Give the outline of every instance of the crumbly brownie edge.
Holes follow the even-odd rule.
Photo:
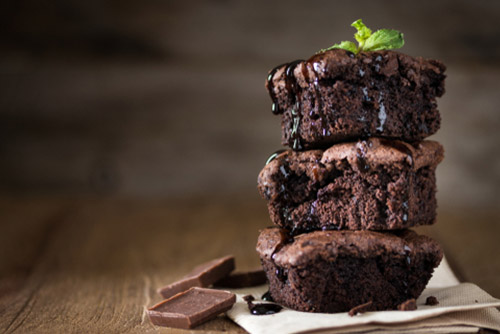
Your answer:
[[[384,141],[374,138],[364,142],[338,144],[325,151],[287,152],[281,154],[263,169],[259,176],[258,184],[262,197],[268,200],[268,207],[271,219],[279,226],[298,232],[322,229],[356,229],[393,230],[434,223],[437,205],[436,198],[435,166],[441,161],[443,154],[442,148],[438,143],[427,141],[421,143],[418,148],[402,142],[391,141],[392,145],[398,144],[402,147],[396,148],[387,146],[389,141]],[[364,156],[360,156],[359,149],[363,152]]]
[[[361,137],[378,136],[388,138],[398,138],[407,141],[418,141],[436,132],[440,126],[440,117],[435,99],[444,93],[445,66],[438,61],[413,57],[393,51],[387,51],[360,53],[355,57],[344,50],[332,50],[306,60],[283,65],[272,72],[266,85],[273,100],[273,109],[281,115],[282,129],[282,143],[298,150],[324,147],[333,143]]]

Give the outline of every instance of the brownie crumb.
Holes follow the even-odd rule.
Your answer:
[[[243,298],[244,301],[248,303],[249,303],[255,300],[255,298],[251,295],[245,295]]]
[[[398,310],[403,311],[412,311],[417,309],[416,300],[412,298],[398,305]]]
[[[348,313],[348,315],[352,317],[353,316],[357,314],[364,313],[371,310],[371,307],[373,303],[374,302],[370,301],[369,302],[353,307]]]
[[[439,302],[435,296],[428,296],[426,300],[425,305],[434,306],[439,304]]]

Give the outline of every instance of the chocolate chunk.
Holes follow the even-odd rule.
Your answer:
[[[262,269],[255,270],[246,272],[239,272],[233,273],[229,275],[214,283],[214,286],[218,287],[235,288],[240,288],[251,287],[261,285],[266,283],[266,275]]]
[[[408,299],[408,300],[400,304],[397,308],[401,311],[412,311],[417,309],[416,300],[412,298],[413,299]]]
[[[182,279],[157,290],[160,295],[164,298],[168,298],[176,294],[187,290],[192,287],[207,287],[229,274],[235,267],[234,256],[226,256],[202,264],[196,267]]]
[[[148,314],[153,324],[160,326],[188,329],[192,328],[216,317],[217,315],[230,309],[236,300],[236,296],[232,293],[225,291],[194,287],[186,291],[178,294],[170,298],[159,303],[148,309]]]
[[[353,307],[348,313],[348,315],[352,317],[353,316],[357,314],[364,313],[371,310],[371,307],[373,303],[374,302],[370,301],[369,302]]]
[[[434,306],[439,304],[439,302],[435,296],[428,296],[426,300],[425,305]]]

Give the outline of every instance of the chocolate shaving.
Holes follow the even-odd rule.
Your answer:
[[[409,299],[399,305],[398,305],[397,309],[403,311],[412,311],[417,309],[416,300],[412,298],[413,299]]]
[[[357,314],[366,313],[364,312],[370,311],[373,303],[374,302],[370,301],[369,302],[353,307],[348,313],[348,315],[352,317],[356,315]]]

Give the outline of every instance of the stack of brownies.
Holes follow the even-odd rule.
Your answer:
[[[257,246],[274,301],[296,310],[315,312],[345,312],[364,304],[368,310],[396,309],[420,295],[442,257],[440,246],[433,240],[407,229],[414,226],[432,224],[436,217],[436,191],[435,168],[443,158],[443,148],[439,143],[424,139],[439,130],[440,118],[435,99],[444,93],[445,66],[439,61],[412,57],[395,51],[360,52],[356,55],[343,49],[333,49],[315,55],[307,61],[301,60],[278,66],[269,73],[266,85],[273,102],[273,113],[281,115],[283,143],[291,148],[272,155],[258,177],[258,189],[267,202],[271,220],[277,225],[261,231]]]

